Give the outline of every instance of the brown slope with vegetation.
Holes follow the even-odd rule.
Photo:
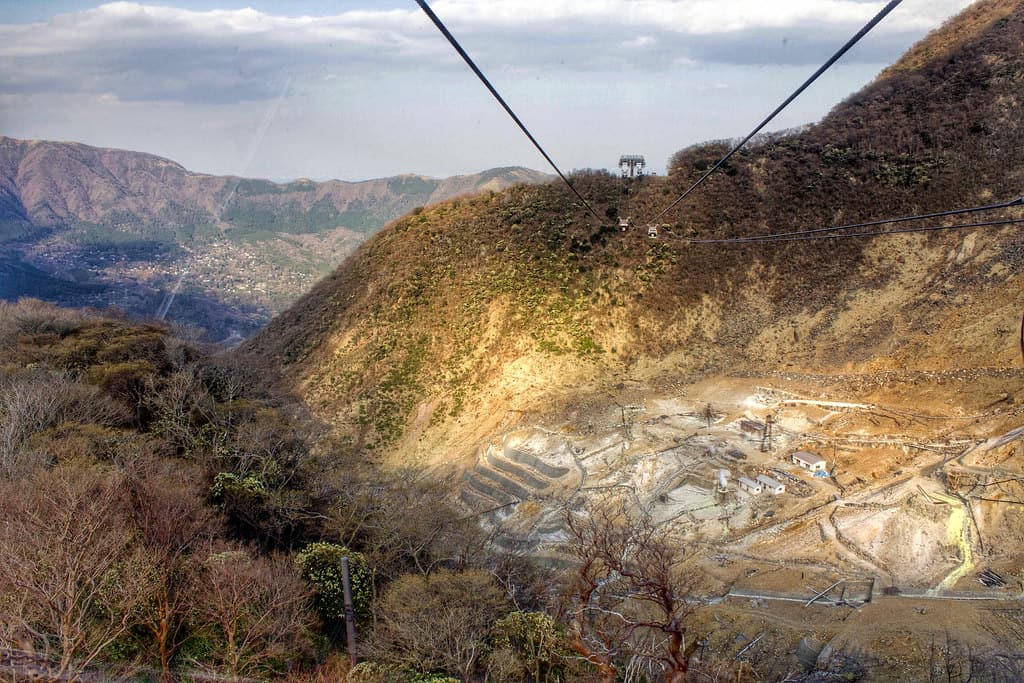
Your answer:
[[[364,462],[344,458],[303,409],[281,396],[261,393],[253,380],[265,370],[238,366],[172,334],[165,327],[117,320],[92,311],[63,309],[30,299],[0,305],[0,680],[339,681],[345,678],[340,557],[350,556],[360,638],[367,639],[376,609],[388,624],[359,653],[401,660],[412,672],[480,669],[482,647],[496,621],[516,612],[490,573],[476,524],[453,513],[444,488],[407,470],[397,476],[376,471]],[[431,639],[422,636],[406,602],[423,605],[429,599],[449,610],[454,600],[463,616]],[[423,585],[423,575],[441,566],[450,594],[441,597]],[[398,648],[410,638],[419,642],[419,649]],[[456,641],[464,649],[449,653],[446,648]]]
[[[712,370],[770,371],[785,363],[810,368],[946,367],[952,360],[967,367],[1011,363],[1017,353],[1014,339],[1023,252],[1017,227],[893,237],[742,245],[688,245],[677,237],[733,237],[984,204],[1018,197],[1022,191],[1021,96],[1024,73],[1024,5],[992,1],[980,4],[914,49],[916,54],[937,54],[919,66],[891,72],[841,104],[819,124],[797,134],[768,138],[744,151],[678,210],[657,240],[597,224],[557,185],[522,188],[442,205],[404,217],[376,237],[247,346],[247,350],[284,367],[295,390],[361,444],[397,447],[398,454],[436,459],[465,454],[481,438],[533,411],[553,411],[628,379],[664,380]],[[603,215],[652,216],[723,153],[726,144],[711,143],[684,150],[674,157],[669,178],[645,178],[625,205],[621,181],[599,174],[578,174],[575,181]],[[987,18],[984,30],[955,30],[981,11]]]

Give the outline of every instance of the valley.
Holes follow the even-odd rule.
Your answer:
[[[77,681],[92,667],[127,678],[372,683],[738,681],[1024,681],[1024,237],[1024,5],[1018,0],[979,0],[814,124],[757,137],[733,155],[731,140],[696,144],[674,154],[664,175],[633,176],[586,168],[569,174],[570,188],[525,168],[505,168],[442,180],[407,175],[361,183],[253,180],[195,174],[164,158],[70,144],[0,138],[0,298],[34,296],[90,309],[67,310],[31,298],[0,306],[0,510],[0,665],[8,671],[50,670]],[[104,588],[69,602],[86,635],[53,646],[67,629],[51,603],[69,585]],[[69,584],[70,556],[91,560]],[[158,320],[140,323],[103,306]]]
[[[91,147],[82,144],[0,138],[0,243],[9,256],[57,281],[51,286],[35,286],[13,279],[7,282],[2,296],[10,300],[29,295],[70,306],[117,307],[132,317],[168,319],[206,334],[211,341],[235,342],[252,334],[337,266],[367,237],[413,208],[472,193],[498,191],[516,182],[547,182],[548,175],[522,168],[493,169],[475,174],[438,179],[411,174],[359,182],[297,180],[289,183],[194,173],[169,160],[143,153]]]

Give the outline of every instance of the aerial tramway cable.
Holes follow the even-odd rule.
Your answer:
[[[550,165],[561,179],[594,217],[601,221],[602,219],[559,168],[543,148],[470,57],[436,14],[432,10],[425,0],[416,0],[417,4],[431,20],[469,67],[476,75]]]
[[[1018,224],[1024,223],[1024,218],[1017,219],[1006,219],[945,226],[934,226],[916,227],[854,233],[805,235],[781,237],[777,239],[767,239],[755,241],[746,241],[729,239],[715,240],[702,240],[697,242],[704,244],[762,244],[768,242],[785,242],[823,240],[831,240],[870,237],[889,235],[957,230]]]
[[[681,202],[723,165],[826,71],[880,22],[886,16],[902,2],[902,0],[891,0],[888,4],[797,89],[749,134],[706,172],[692,185],[649,222],[654,224],[669,211]]]
[[[803,236],[816,235],[883,225],[959,215],[1008,208],[1016,206],[1024,206],[1024,196],[1010,201],[994,204],[886,219],[804,230],[729,238],[698,239],[690,238],[675,238],[674,241],[680,241],[689,244],[729,244],[756,243],[776,241],[801,241],[797,238],[810,239]],[[864,233],[848,233],[834,237],[857,237],[881,234],[892,234],[896,232],[915,232],[924,230],[915,229],[900,231],[879,231]],[[1005,223],[1000,222],[976,224],[980,226]]]

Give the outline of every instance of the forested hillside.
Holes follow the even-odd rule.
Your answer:
[[[411,470],[387,474],[334,443],[296,402],[253,389],[264,368],[242,367],[171,335],[168,330],[28,300],[0,307],[0,676],[54,680],[263,680],[269,678],[334,681],[345,675],[337,651],[345,648],[340,573],[341,555],[351,557],[361,654],[397,663],[410,673],[440,671],[471,676],[483,666],[483,645],[502,633],[496,622],[520,619],[518,608],[539,601],[513,603],[492,574],[476,522],[455,515],[450,506],[448,488]],[[444,634],[420,634],[416,607],[455,610],[460,616]],[[460,641],[478,653],[447,652],[445,643]],[[434,582],[443,582],[448,593],[433,595]],[[425,640],[416,650],[404,645],[411,639]]]

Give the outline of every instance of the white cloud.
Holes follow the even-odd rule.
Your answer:
[[[585,21],[597,24],[617,26],[647,26],[678,33],[697,34],[712,34],[768,28],[782,28],[809,25],[843,26],[864,23],[882,9],[884,1],[842,0],[791,0],[768,2],[764,0],[592,0],[588,2],[572,0],[438,0],[432,6],[442,18],[467,24],[513,26],[556,24],[566,21]],[[910,3],[894,12],[888,23],[888,30],[917,30],[934,26],[936,15],[944,16],[970,5],[973,0],[930,0]]]
[[[641,49],[655,45],[657,43],[657,39],[648,35],[641,35],[633,39],[624,41],[621,43],[622,47],[629,49]]]
[[[25,25],[0,25],[0,56],[27,57],[90,50],[105,50],[117,45],[144,44],[149,41],[183,41],[199,39],[205,42],[226,44],[241,40],[245,44],[288,46],[330,45],[385,46],[402,49],[415,45],[419,32],[414,13],[401,11],[381,12],[352,12],[326,17],[291,17],[270,15],[253,9],[197,11],[127,2],[114,2],[81,12],[58,15],[48,22]]]
[[[298,89],[341,76],[456,65],[457,58],[418,9],[354,10],[323,17],[275,15],[253,9],[199,11],[133,2],[112,2],[89,10],[55,16],[48,21],[24,25],[0,25],[0,92],[106,92],[121,99],[220,102],[272,99],[283,81],[294,80]],[[758,64],[769,63],[806,64],[819,62],[881,8],[884,2],[854,0],[593,0],[436,0],[432,6],[486,69],[554,68],[584,71],[628,67],[647,71],[697,63]],[[910,44],[906,34],[919,35],[970,2],[966,0],[908,0],[877,29],[874,42],[847,56],[846,60],[886,61]],[[616,55],[609,45],[627,48]]]

